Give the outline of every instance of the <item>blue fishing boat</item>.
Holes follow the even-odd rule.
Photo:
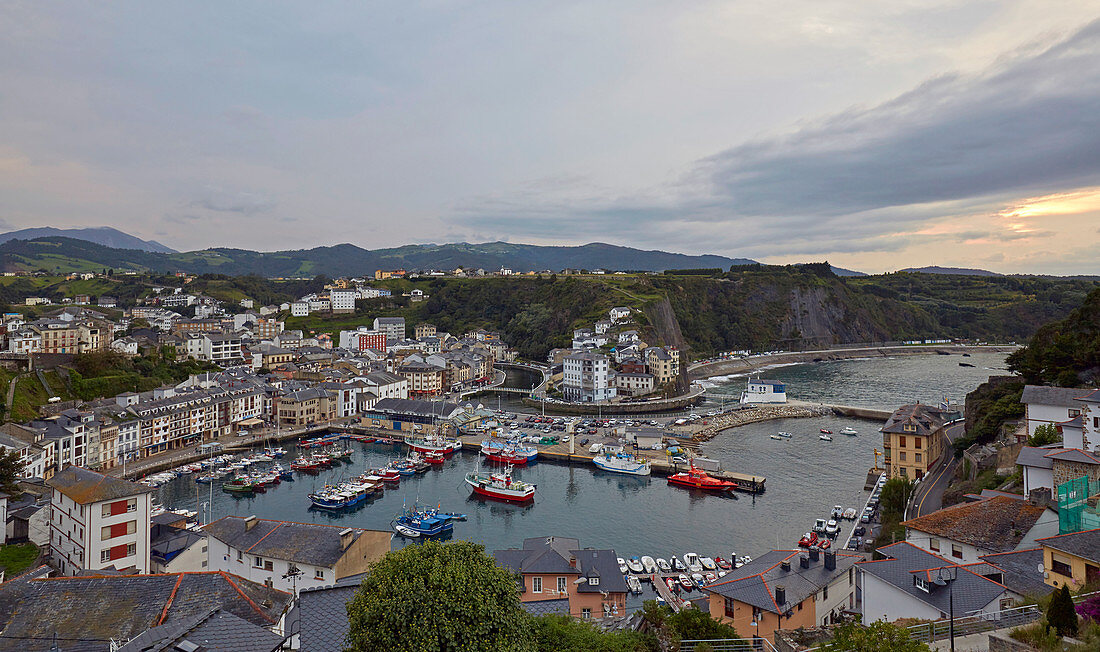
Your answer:
[[[410,538],[429,537],[437,536],[452,531],[454,520],[465,520],[466,516],[462,514],[445,513],[433,508],[425,509],[415,507],[411,509],[403,509],[390,524],[396,532],[402,536]]]

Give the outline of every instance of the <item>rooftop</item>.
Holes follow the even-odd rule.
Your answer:
[[[156,491],[151,487],[121,479],[108,476],[77,466],[69,466],[45,482],[62,494],[79,504],[88,504],[125,498]]]
[[[618,568],[616,553],[612,550],[581,549],[577,538],[551,537],[526,538],[521,549],[495,550],[492,554],[497,563],[519,574],[544,574],[577,575],[588,578],[599,578],[599,583],[594,586],[589,583],[578,584],[576,589],[578,593],[599,592],[624,592],[628,590],[625,580]]]
[[[346,549],[341,543],[341,533],[346,529],[340,526],[334,526],[261,519],[256,519],[250,530],[247,526],[248,519],[235,516],[227,516],[202,527],[206,533],[231,547],[255,555],[323,567],[333,567],[344,554]],[[353,542],[367,530],[353,529]]]
[[[929,436],[944,425],[943,411],[936,407],[919,403],[901,406],[891,414],[881,432],[892,433]]]
[[[901,524],[908,528],[974,546],[980,549],[997,552],[1005,552],[1015,549],[1047,508],[1004,496],[995,497],[945,508],[932,513],[905,521]]]
[[[784,613],[822,589],[839,576],[846,573],[863,557],[858,554],[835,553],[835,569],[825,569],[825,554],[820,554],[818,561],[808,560],[809,568],[801,568],[800,561],[801,552],[797,550],[772,550],[722,577],[717,582],[707,585],[704,590],[774,613]],[[775,592],[777,585],[785,589],[785,603],[777,604]],[[785,560],[790,562],[790,570],[785,570],[781,564]]]
[[[983,609],[1006,592],[1005,586],[963,567],[957,566],[945,559],[927,552],[908,542],[899,542],[877,549],[888,558],[874,561],[863,561],[856,564],[858,569],[885,582],[946,614],[949,610],[949,602],[953,594],[955,614],[966,613]],[[924,578],[935,577],[937,569],[944,569],[943,573],[955,576],[951,591],[930,582],[926,591],[915,585],[914,578],[915,573],[921,573]]]
[[[1088,390],[1070,388],[1030,385],[1025,385],[1020,402],[1026,404],[1036,404],[1075,408],[1081,405],[1079,399]]]
[[[1064,534],[1038,539],[1037,544],[1089,560],[1100,562],[1100,529],[1094,529],[1079,532]]]

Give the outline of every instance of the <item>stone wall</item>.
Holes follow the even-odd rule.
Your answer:
[[[990,633],[988,637],[988,648],[989,652],[1032,652],[1035,648],[1011,638],[1006,634]]]
[[[1054,485],[1057,486],[1070,480],[1079,478],[1084,475],[1088,475],[1091,480],[1100,480],[1100,465],[1085,464],[1076,462],[1070,462],[1059,460],[1054,460],[1052,471]]]

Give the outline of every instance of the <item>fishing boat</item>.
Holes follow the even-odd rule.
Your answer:
[[[434,465],[441,465],[445,463],[446,458],[444,453],[440,452],[429,451],[423,453],[424,459],[427,463]]]
[[[383,482],[392,483],[396,483],[400,482],[401,476],[397,469],[389,466],[376,469],[372,469],[369,473],[373,476],[379,477]]]
[[[593,458],[593,463],[602,470],[615,473],[643,476],[651,475],[651,464],[649,460],[622,452],[612,452],[605,449],[604,453]]]
[[[223,490],[231,493],[242,494],[252,493],[258,489],[252,480],[247,476],[239,476],[221,485]]]
[[[412,510],[404,509],[391,521],[391,525],[398,534],[411,538],[428,537],[436,536],[453,530],[453,515],[441,513],[434,509],[422,509],[414,507]]]
[[[844,427],[840,432],[840,434],[848,435],[852,436],[853,435],[857,435],[858,433],[856,430],[850,427]]]
[[[264,448],[263,454],[273,459],[278,459],[283,457],[286,453],[285,449],[281,447],[275,448]]]
[[[829,429],[825,428],[822,428],[818,431],[823,434],[833,434],[833,431]]]
[[[832,436],[825,434],[821,434],[820,436],[819,434],[819,439],[825,441],[833,441],[833,440]]]
[[[293,461],[290,466],[292,470],[305,472],[308,473],[316,473],[323,469],[324,467],[321,461],[312,456],[310,457],[300,457]]]
[[[344,482],[334,486],[327,486],[318,492],[308,494],[308,498],[314,507],[330,510],[340,510],[354,506],[364,501],[374,488],[355,482]]]
[[[720,491],[731,491],[737,489],[738,484],[733,481],[716,478],[697,468],[692,464],[690,468],[687,472],[681,472],[668,477],[668,483],[689,488]]]
[[[208,472],[195,477],[195,482],[208,484],[213,482],[220,478],[221,474],[214,472]]]
[[[276,473],[281,480],[289,480],[293,482],[294,478],[292,470],[284,467],[280,464],[275,464],[272,469],[272,472]]]
[[[422,454],[433,452],[445,455],[450,455],[461,448],[461,442],[444,438],[437,435],[428,435],[423,437],[408,439],[405,442],[412,450]]]
[[[465,482],[472,487],[474,493],[494,499],[515,502],[525,502],[533,500],[536,489],[535,485],[512,479],[511,474],[511,468],[509,465],[503,472],[485,473],[478,472],[465,474]]]
[[[515,465],[524,465],[535,460],[538,454],[538,448],[524,445],[517,441],[503,441],[483,440],[482,444],[481,453],[491,461]]]

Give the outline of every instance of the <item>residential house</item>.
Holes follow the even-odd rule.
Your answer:
[[[978,562],[983,555],[1035,547],[1038,538],[1058,533],[1058,514],[1047,507],[1034,504],[1025,499],[999,495],[979,501],[959,504],[904,521],[907,542],[933,554],[940,555],[956,564]]]
[[[306,388],[286,393],[277,399],[277,417],[279,425],[283,426],[296,427],[306,426],[329,421],[335,418],[338,405],[337,399],[331,395],[329,391],[318,388]]]
[[[373,330],[385,333],[387,337],[387,342],[392,342],[406,339],[406,332],[405,319],[402,317],[380,317],[374,319],[373,326]]]
[[[609,310],[609,318],[611,321],[616,323],[628,319],[632,310],[628,307],[615,307]]]
[[[856,566],[862,603],[863,623],[871,623],[878,620],[890,622],[903,618],[936,620],[948,617],[953,599],[955,615],[992,613],[1011,606],[1013,599],[1009,590],[1005,585],[984,576],[970,567],[959,565],[905,541],[878,548],[884,559],[858,562]]]
[[[1100,528],[1042,538],[1037,541],[1042,549],[1046,583],[1053,587],[1069,586],[1071,591],[1078,591],[1086,585],[1096,585],[1100,580]]]
[[[1036,427],[1043,425],[1055,425],[1066,422],[1079,416],[1088,409],[1088,403],[1082,400],[1082,396],[1096,396],[1096,391],[1057,387],[1025,385],[1020,401],[1025,405],[1025,418],[1028,437],[1033,436]],[[1100,422],[1099,420],[1094,429],[1100,432]],[[1092,416],[1100,420],[1100,412]],[[1095,441],[1093,445],[1100,445],[1100,441]],[[1079,448],[1082,446],[1071,446]]]
[[[662,385],[674,381],[680,373],[680,351],[675,347],[654,347],[645,348],[644,353],[648,372],[654,376],[657,385]]]
[[[772,550],[702,588],[708,596],[709,613],[713,618],[732,625],[744,636],[751,634],[767,639],[773,638],[775,630],[821,625],[838,622],[841,612],[856,608],[855,563],[864,557],[858,555],[828,551]]]
[[[900,407],[893,412],[882,429],[885,460],[889,477],[906,477],[912,479],[921,479],[933,468],[943,453],[945,446],[945,425],[944,412],[939,408],[918,403]]]
[[[561,537],[526,538],[521,549],[495,550],[492,554],[498,564],[516,574],[521,600],[525,607],[538,609],[539,613],[550,611],[568,614],[576,618],[595,619],[626,614],[626,596],[628,588],[618,566],[614,550],[581,549],[578,539]]]
[[[340,314],[353,313],[356,307],[355,302],[357,297],[357,293],[355,289],[334,289],[330,291],[331,312],[335,314]]]
[[[309,315],[310,309],[309,303],[305,301],[296,301],[291,303],[290,309],[291,311],[291,315],[295,317],[304,317]]]
[[[655,390],[656,385],[655,378],[652,374],[646,373],[631,373],[623,371],[619,371],[614,376],[617,393],[626,396],[639,396],[651,393]]]
[[[207,538],[204,534],[186,527],[186,518],[173,512],[165,512],[152,518],[150,538],[150,573],[168,573],[206,571],[208,564],[208,549]]]
[[[339,580],[366,572],[371,564],[381,559],[390,549],[391,532],[328,525],[299,523],[246,517],[228,516],[202,527],[209,538],[208,566],[211,570],[229,572],[255,582],[286,591],[295,592],[305,589],[333,585]]]
[[[1024,492],[1029,495],[1036,488],[1046,488],[1056,495],[1056,486],[1072,479],[1086,476],[1093,480],[1100,480],[1100,454],[1095,454],[1076,448],[1067,448],[1057,444],[1040,447],[1022,447],[1015,462],[1020,466],[1023,478]],[[1080,415],[1073,420],[1081,420]]]
[[[397,368],[397,374],[406,379],[408,383],[408,393],[410,397],[438,396],[442,394],[446,386],[446,365],[438,365],[423,361],[410,360],[406,357],[406,361]],[[411,358],[420,356],[409,356]]]
[[[61,572],[71,576],[86,570],[133,569],[139,573],[149,573],[149,557],[151,494],[154,490],[147,486],[108,476],[77,466],[69,466],[46,481],[52,489],[50,555]]]
[[[563,359],[563,376],[562,389],[565,400],[573,402],[600,402],[609,400],[618,394],[614,385],[609,360],[605,355],[589,351],[581,351],[567,355]]]
[[[419,340],[428,337],[433,337],[438,333],[435,325],[429,323],[423,322],[416,325],[414,329],[414,337]]]

